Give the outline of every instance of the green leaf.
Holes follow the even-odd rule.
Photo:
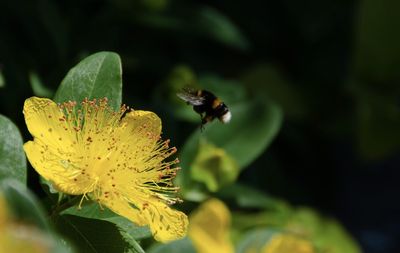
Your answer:
[[[27,177],[26,160],[23,148],[23,141],[20,133],[18,129],[9,119],[4,116],[0,115],[0,175],[0,179],[9,178],[13,178],[25,184],[26,184]]]
[[[192,241],[187,237],[185,237],[185,238],[171,242],[167,244],[158,244],[154,246],[147,251],[147,253],[195,253],[197,252],[193,245]]]
[[[239,206],[245,208],[250,208],[254,209],[254,208],[274,210],[286,210],[288,207],[285,202],[272,197],[266,194],[248,186],[238,184],[234,184],[223,188],[219,191],[217,196],[221,199],[229,199],[229,202],[234,202]]]
[[[182,33],[187,37],[193,37],[208,38],[211,40],[218,42],[231,48],[244,51],[249,49],[251,45],[249,41],[241,31],[239,27],[225,14],[214,8],[206,5],[198,6],[191,3],[187,3],[183,8],[178,8],[176,13],[172,15],[165,13],[138,13],[135,16],[135,20],[140,23],[147,26],[168,31],[174,31],[170,34],[181,36]]]
[[[267,99],[271,99],[282,107],[286,117],[294,118],[296,119],[304,117],[307,112],[306,104],[301,94],[301,91],[297,90],[295,86],[286,79],[284,74],[275,67],[267,64],[259,64],[250,68],[241,76],[240,80],[250,89],[253,94],[259,94]]]
[[[138,244],[134,245],[129,244],[121,235],[116,226],[109,222],[95,219],[88,219],[71,215],[62,215],[57,221],[56,225],[60,233],[70,240],[79,250],[81,252],[89,253],[91,252],[96,253],[100,252],[105,253],[109,252],[112,253],[134,252],[140,253],[144,252]]]
[[[156,29],[171,31],[171,30],[175,31],[179,31],[182,27],[185,27],[185,21],[175,16],[170,16],[162,15],[158,13],[150,12],[144,13],[140,12],[135,16],[135,20],[143,25],[148,26],[152,28],[158,28]]]
[[[372,91],[368,91],[359,87],[356,96],[356,135],[358,142],[358,147],[362,156],[367,159],[382,159],[395,154],[400,148],[400,108],[398,104],[398,97],[396,94],[390,95],[386,95],[378,94]]]
[[[32,72],[29,75],[30,83],[33,90],[33,92],[35,96],[44,97],[50,98],[53,97],[54,91],[51,90],[44,85],[37,74],[38,73]]]
[[[362,252],[360,247],[357,243],[352,237],[343,227],[343,226],[336,221],[332,219],[326,219],[322,226],[323,226],[323,233],[319,234],[316,234],[314,241],[316,245],[321,245],[322,252],[326,252],[339,253],[343,252],[352,253],[360,253]]]
[[[235,251],[239,253],[254,252],[261,252],[261,251],[264,246],[264,245],[278,232],[273,230],[267,229],[254,229],[256,230],[252,230],[245,234],[246,235],[242,238],[237,247],[237,251]]]
[[[256,213],[253,212],[249,213],[240,212],[232,213],[232,222],[234,228],[240,231],[246,231],[250,229],[258,228],[262,227],[273,228],[279,228],[287,221],[291,214],[291,210],[287,210],[282,212],[269,212],[265,211]]]
[[[151,237],[151,232],[147,226],[138,226],[133,223],[129,220],[123,217],[116,214],[104,206],[102,210],[98,203],[93,202],[89,204],[83,205],[81,209],[79,209],[76,207],[72,207],[62,212],[63,216],[65,214],[73,215],[86,218],[104,220],[112,223],[116,225],[119,229],[122,234],[127,238],[131,238],[134,240],[139,240]]]
[[[116,110],[120,108],[122,97],[122,67],[120,58],[118,54],[110,52],[100,52],[87,57],[69,71],[59,87],[54,98],[55,102],[74,101],[81,101],[86,97],[90,99],[107,97],[109,101],[109,105]]]
[[[0,88],[2,88],[6,86],[5,78],[4,77],[3,72],[0,67]]]
[[[399,63],[400,65],[400,34],[398,30],[400,26],[400,17],[399,13],[400,7],[400,1],[386,0],[374,1],[376,0],[365,0],[360,2],[359,15],[356,29],[355,66],[356,76],[364,80],[368,80],[373,85],[385,86],[399,90],[398,82],[400,79]]]
[[[357,125],[356,132],[361,155],[368,159],[383,159],[394,154],[400,150],[400,135],[398,130],[400,126],[400,122],[399,118],[400,112],[399,106],[400,86],[398,85],[400,80],[400,34],[398,30],[400,26],[400,16],[398,12],[400,8],[400,2],[391,0],[373,1],[375,0],[365,0],[360,2],[360,6],[356,26],[356,40],[354,58],[354,67],[350,82],[355,88],[357,104],[356,110],[357,116]]]
[[[0,188],[8,203],[14,217],[21,221],[25,222],[29,224],[34,224],[38,227],[45,231],[50,232],[51,230],[46,217],[45,217],[43,208],[39,205],[37,200],[33,194],[27,189],[25,185],[21,184],[20,182],[13,179],[6,179],[1,181]]]
[[[287,222],[286,229],[293,232],[299,232],[308,237],[318,249],[322,252],[343,253],[341,252],[354,253],[360,253],[361,249],[351,236],[338,222],[333,219],[323,217],[313,210],[305,207],[296,209],[296,210]]]
[[[202,7],[197,14],[196,21],[197,28],[200,32],[205,34],[209,36],[209,37],[226,45],[237,49],[246,50],[250,47],[249,42],[246,38],[232,21],[226,16],[220,12],[216,9],[206,6]]]
[[[146,0],[144,1],[140,1],[140,3],[150,11],[158,12],[162,11],[166,9],[169,3],[169,0]]]
[[[263,227],[266,229],[258,229],[245,235],[243,239],[239,244],[239,249],[247,250],[249,246],[256,245],[261,246],[269,241],[263,236],[271,232],[286,233],[296,235],[311,242],[320,252],[326,252],[339,253],[343,252],[354,253],[360,253],[361,251],[357,243],[345,229],[336,221],[330,218],[325,218],[312,209],[306,207],[294,208],[286,204],[278,208],[272,208],[268,207],[263,211],[256,213],[251,213],[237,212],[232,214],[233,226],[237,229],[244,231],[256,227]],[[264,238],[257,243],[257,238]],[[240,250],[238,252],[244,252]]]
[[[74,252],[71,247],[67,247],[65,239],[62,239],[54,233],[53,229],[50,225],[43,209],[34,195],[22,184],[20,182],[13,179],[5,179],[0,182],[0,194],[6,198],[7,208],[12,216],[12,220],[18,223],[18,225],[23,232],[27,234],[23,236],[29,237],[33,236],[35,238],[29,242],[32,246],[37,245],[41,245],[42,242],[49,248],[49,252],[60,253],[70,253]],[[36,230],[37,227],[40,230]]]

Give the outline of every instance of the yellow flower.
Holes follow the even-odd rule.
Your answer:
[[[210,191],[215,192],[223,186],[234,182],[239,174],[239,168],[235,160],[230,156],[226,153],[224,149],[216,147],[215,145],[210,142],[205,141],[204,139],[200,139],[199,150],[195,159],[192,165],[191,172],[192,178],[196,180],[204,183]]]
[[[11,216],[8,212],[6,202],[3,196],[0,193],[0,252],[15,253],[23,252],[28,253],[44,253],[51,252],[51,248],[54,247],[53,241],[46,235],[39,230],[33,227],[13,221]]]
[[[211,199],[204,203],[200,207],[190,218],[190,225],[188,234],[198,252],[201,253],[234,253],[234,248],[229,238],[230,220],[231,219],[229,210],[224,204],[224,203],[216,199]]]
[[[88,196],[116,213],[129,219],[140,226],[149,225],[155,239],[164,242],[177,239],[185,236],[188,223],[187,216],[183,213],[172,209],[168,206],[180,200],[174,196],[178,188],[173,186],[172,181],[179,167],[170,167],[176,164],[179,160],[164,161],[167,157],[176,152],[176,148],[169,148],[168,141],[160,140],[161,128],[161,121],[157,115],[147,111],[131,110],[123,105],[118,112],[113,111],[107,104],[107,98],[90,101],[86,99],[78,107],[76,102],[67,102],[59,105],[48,99],[33,97],[25,101],[23,112],[28,129],[35,139],[26,143],[24,149],[30,162],[37,172],[47,180],[51,181],[58,190],[68,194]]]
[[[279,234],[274,236],[273,236],[271,240],[265,245],[261,251],[263,253],[315,253],[313,245],[309,241],[293,235],[287,234]]]

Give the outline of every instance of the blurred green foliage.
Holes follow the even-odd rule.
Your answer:
[[[193,180],[205,183],[209,191],[214,192],[225,185],[235,182],[238,176],[239,172],[239,168],[237,164],[235,159],[229,156],[223,149],[215,147],[213,144],[207,143],[204,139],[200,139],[199,143],[198,152],[195,159],[190,167],[191,167],[191,176]]]
[[[0,192],[2,199],[4,196],[6,206],[0,206],[2,210],[6,209],[11,217],[1,217],[2,221],[1,227],[2,231],[2,239],[6,238],[3,242],[7,243],[7,232],[12,232],[3,229],[7,229],[7,225],[12,229],[13,223],[18,224],[16,236],[20,236],[17,241],[20,245],[24,245],[28,241],[27,245],[31,244],[32,248],[36,246],[44,245],[50,252],[59,253],[69,253],[73,252],[71,245],[67,245],[66,239],[60,237],[56,234],[53,226],[48,220],[43,208],[34,194],[27,189],[25,185],[18,181],[11,178],[1,179],[0,186]],[[13,252],[16,248],[7,249],[7,250]],[[40,251],[31,251],[35,253]],[[29,251],[29,248],[24,249]]]
[[[121,234],[127,237],[131,237],[135,240],[141,240],[150,237],[151,233],[148,227],[143,227],[137,226],[125,218],[115,214],[107,208],[99,209],[97,203],[91,203],[83,206],[85,208],[79,209],[75,206],[71,207],[67,209],[62,212],[63,215],[73,215],[85,218],[96,219],[107,221],[115,224],[118,228]]]
[[[17,127],[7,118],[0,114],[0,126],[1,130],[0,135],[0,178],[12,178],[17,180],[25,184],[27,180],[27,173],[26,160],[23,149],[23,141],[20,133]]]
[[[52,98],[54,94],[54,91],[51,90],[44,85],[37,74],[38,73],[32,72],[29,75],[30,82],[32,89],[34,95],[39,97],[43,97]]]
[[[354,86],[354,93],[356,102],[357,127],[356,131],[359,142],[359,147],[362,154],[369,158],[381,158],[392,154],[400,149],[400,137],[398,129],[400,128],[400,111],[399,100],[400,88],[399,84],[400,76],[399,68],[400,52],[400,36],[397,31],[400,24],[400,19],[398,15],[400,4],[395,1],[386,0],[378,2],[366,0],[361,5],[357,27],[356,48],[354,56],[354,79],[351,84]]]

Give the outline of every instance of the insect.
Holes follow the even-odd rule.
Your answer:
[[[201,130],[203,129],[205,124],[212,121],[217,118],[223,123],[228,123],[231,119],[232,115],[228,107],[217,97],[209,91],[205,90],[197,90],[190,88],[185,88],[180,92],[176,95],[183,100],[188,104],[192,105],[195,112],[201,115]]]

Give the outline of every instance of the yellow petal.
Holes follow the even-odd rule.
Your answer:
[[[309,241],[293,235],[287,234],[280,234],[273,236],[273,237],[264,247],[261,251],[263,253],[294,253],[292,252],[301,253],[313,253],[315,252],[313,246]]]
[[[144,127],[147,131],[148,132],[155,136],[159,136],[161,133],[161,129],[162,127],[160,118],[154,113],[149,111],[135,110],[132,111],[127,113],[123,119],[121,120],[121,124],[128,124],[130,127],[132,131],[133,131],[140,128],[144,126]]]
[[[5,199],[1,193],[0,194],[0,227],[1,227],[6,223],[8,216],[8,212]]]
[[[162,242],[166,242],[179,239],[185,236],[187,231],[188,221],[187,216],[183,213],[179,211],[171,209],[168,205],[158,200],[154,199],[149,199],[149,202],[142,204],[142,213],[146,219],[146,220],[149,225],[155,239]]]
[[[45,98],[31,97],[25,101],[23,112],[28,129],[33,136],[35,138],[39,139],[51,147],[66,150],[72,150],[76,144],[74,141],[74,134],[73,129],[69,129],[63,113],[56,103],[50,100]]]
[[[134,172],[143,171],[151,168],[155,162],[154,158],[149,165],[148,160],[155,157],[152,152],[155,150],[161,132],[161,121],[157,115],[151,112],[145,111],[132,111],[125,115],[117,126],[110,128],[105,127],[93,133],[95,131],[85,131],[85,136],[81,138],[84,140],[90,139],[91,143],[87,143],[87,150],[85,150],[92,167],[96,167],[96,174],[101,175],[108,175],[109,171],[114,169],[121,173],[116,173],[113,177],[118,177],[117,181],[131,184],[134,179],[138,177]],[[157,160],[159,162],[166,157]]]
[[[116,213],[129,219],[136,224],[140,226],[149,225],[151,231],[155,239],[161,242],[166,242],[179,239],[185,236],[187,231],[188,221],[187,217],[184,213],[171,209],[170,207],[159,200],[153,197],[148,198],[146,202],[138,203],[134,206],[127,201],[127,198],[120,193],[109,190],[106,194],[101,195],[100,202]]]
[[[233,246],[229,239],[230,219],[230,213],[228,209],[224,204],[224,203],[216,199],[211,199],[200,206],[199,208],[190,218],[189,236],[193,242],[196,248],[199,253],[212,253],[216,252],[225,253],[230,253],[234,252]]]
[[[63,112],[55,102],[45,98],[32,97],[25,101],[23,112],[29,132],[34,136],[34,141],[29,141],[24,145],[24,149],[30,162],[37,172],[47,180],[51,181],[57,190],[70,194],[77,195],[92,191],[95,183],[95,179],[91,177],[83,170],[89,167],[89,163],[84,156],[84,146],[80,145],[77,132],[66,118]]]
[[[27,253],[45,253],[54,252],[54,243],[50,237],[41,231],[33,227],[23,224],[14,224],[10,223],[7,227],[0,228],[1,237],[0,235],[0,252],[9,253],[18,253],[22,252]]]
[[[238,165],[235,159],[225,152],[225,150],[216,146],[212,143],[204,140],[205,139],[200,139],[198,151],[196,156],[191,166],[191,175],[194,180],[199,181],[204,183],[210,191],[215,192],[219,189],[225,185],[229,185],[236,180],[239,174],[240,170]]]
[[[175,192],[176,188],[169,186],[159,187],[157,183],[167,184],[172,180],[171,176],[177,169],[166,168],[177,162],[164,162],[163,160],[174,152],[164,143],[159,141],[161,132],[161,120],[157,115],[151,112],[138,110],[127,113],[121,121],[120,126],[116,128],[113,134],[114,139],[118,140],[118,146],[122,149],[112,155],[107,165],[102,167],[110,169],[99,183],[103,193],[107,192],[107,197],[101,196],[101,203],[107,206],[112,210],[117,213],[128,218],[139,225],[149,225],[155,239],[164,242],[178,239],[185,236],[187,228],[188,222],[187,216],[181,212],[173,210],[165,203],[169,201],[169,196],[161,194],[164,192]],[[133,210],[129,203],[132,203],[137,209]]]
[[[144,157],[155,148],[156,143],[159,139],[161,132],[161,121],[159,117],[152,112],[148,111],[135,110],[128,113],[125,116],[121,121],[120,126],[116,130],[116,135],[120,135],[123,141],[130,144],[129,151],[131,155],[139,154]]]
[[[30,141],[24,144],[24,149],[28,159],[37,172],[47,180],[49,180],[53,183],[54,187],[63,192],[70,194],[77,195],[92,191],[93,187],[93,179],[89,178],[87,174],[82,174],[82,170],[74,165],[80,163],[80,161],[76,161],[76,153],[68,153],[52,148],[38,140],[34,141]]]

